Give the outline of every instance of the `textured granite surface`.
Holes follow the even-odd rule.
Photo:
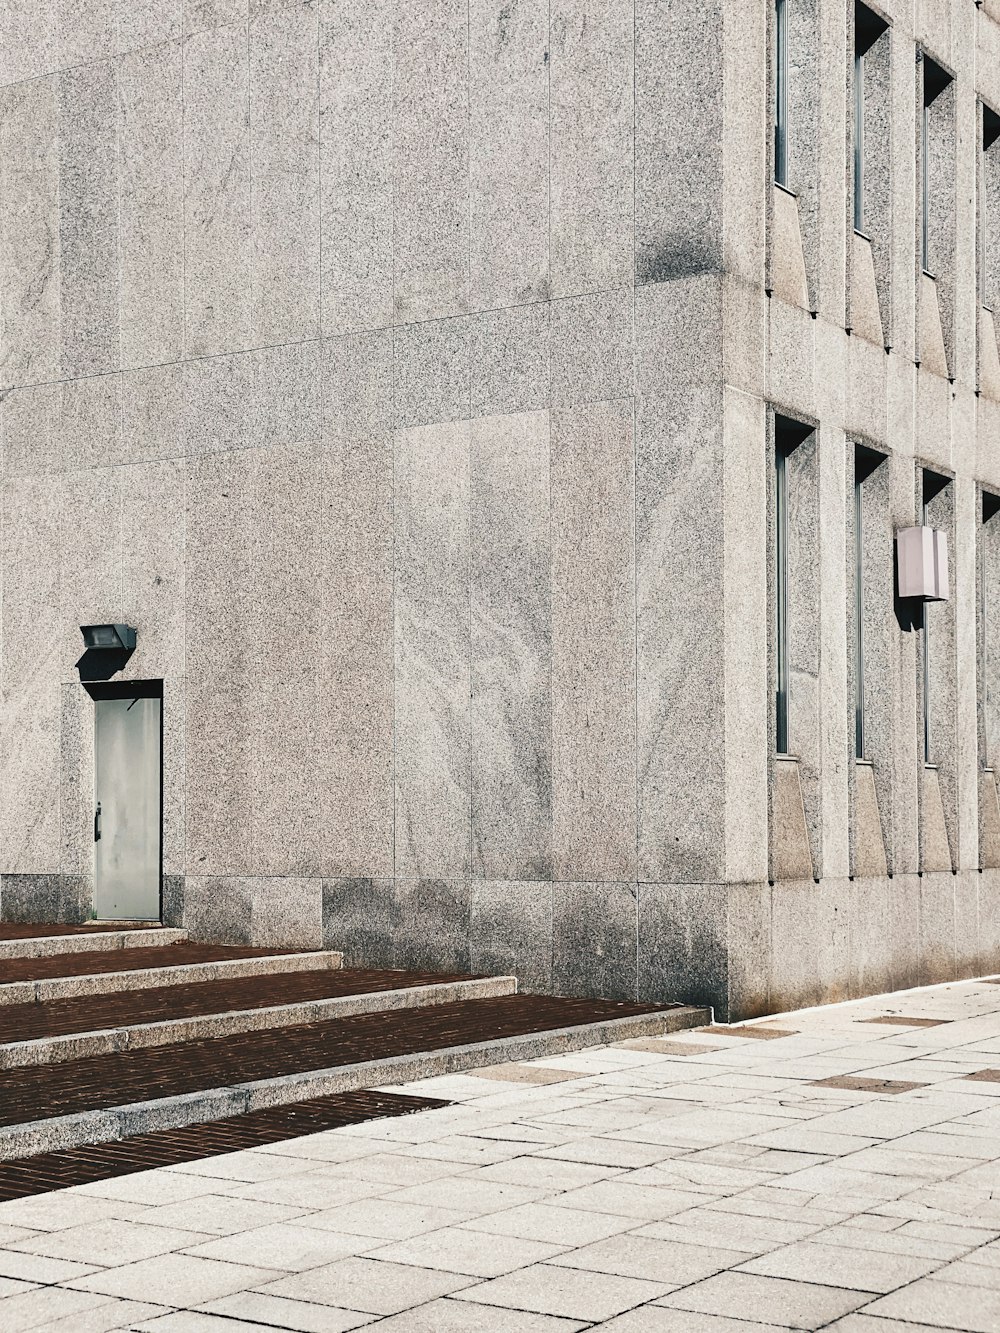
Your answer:
[[[164,914],[209,939],[342,945],[350,962],[512,971],[536,988],[704,1001],[739,1016],[983,969],[1000,943],[996,794],[1000,550],[980,493],[1000,494],[1000,402],[981,391],[980,303],[1000,301],[1000,149],[982,155],[977,95],[1000,109],[1000,14],[953,0],[912,13],[886,0],[892,27],[866,56],[867,244],[852,237],[852,7],[793,6],[789,194],[773,189],[770,13],[762,0],[713,0],[697,14],[652,0],[519,3],[192,0],[170,5],[27,5],[18,0],[0,16],[0,914],[86,915],[92,896],[93,712],[76,672],[80,624],[126,619],[140,635],[124,678],[164,681]],[[922,619],[894,599],[893,532],[919,519],[924,469],[943,477],[929,521],[948,532],[952,597],[930,616],[933,780],[923,771]],[[797,782],[789,803],[774,752],[774,414],[805,428],[790,462],[790,703]],[[932,253],[941,348],[935,367],[921,340],[930,306],[917,255],[919,43],[957,78],[932,106]],[[858,448],[883,458],[864,483],[866,771],[853,756],[854,461]]]

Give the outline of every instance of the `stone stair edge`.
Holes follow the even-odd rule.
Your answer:
[[[433,1051],[415,1052],[384,1059],[178,1094],[163,1098],[0,1127],[0,1161],[12,1161],[48,1152],[123,1139],[152,1131],[182,1127],[331,1094],[386,1086],[503,1063],[536,1059],[643,1036],[655,1036],[698,1027],[712,1021],[711,1008],[677,1004],[671,1008],[534,1033],[521,1034]]]
[[[517,993],[517,978],[507,975],[435,983],[301,1001],[258,1008],[212,1012],[194,1017],[169,1019],[0,1044],[0,1070],[51,1064],[132,1050],[345,1018],[369,1013],[430,1006],[477,998],[490,998]]]
[[[0,983],[0,1006],[115,993],[246,977],[283,974],[296,971],[340,970],[343,964],[343,953],[335,950],[318,950],[196,963],[188,963],[104,973],[90,973],[72,976]]]
[[[66,935],[40,935],[0,941],[0,960],[48,957],[54,955],[106,951],[125,948],[160,947],[186,941],[190,934],[185,930],[166,927],[152,927],[148,929],[137,928],[126,930],[97,931]]]

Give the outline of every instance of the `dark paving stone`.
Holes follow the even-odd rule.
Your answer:
[[[860,1076],[837,1076],[821,1080],[812,1081],[808,1086],[832,1088],[843,1090],[895,1095],[929,1086],[929,1084],[896,1080],[867,1078]]]
[[[921,1028],[928,1028],[944,1025],[951,1020],[937,1020],[926,1018],[915,1018],[898,1015],[886,1015],[860,1020],[866,1023]]]
[[[724,1025],[714,1025],[698,1030],[706,1034],[718,1035],[759,1040],[766,1040],[777,1039],[790,1036],[799,1035],[797,1030],[758,1026],[733,1027]]]

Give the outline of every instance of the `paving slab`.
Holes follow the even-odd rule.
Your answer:
[[[452,1094],[456,1104],[392,1119],[376,1120],[0,1205],[0,1328],[49,1327],[80,1333],[130,1327],[189,1332],[272,1327],[320,1333],[371,1326],[397,1333],[567,1333],[597,1326],[612,1333],[756,1333],[819,1328],[861,1333],[1000,1333],[1000,1084],[960,1079],[969,1069],[1000,1067],[1000,987],[962,983],[859,1004],[801,1013],[779,1023],[799,1035],[769,1039],[711,1037],[727,1051],[679,1057],[631,1047],[513,1062],[546,1077],[492,1080],[469,1071],[401,1083],[398,1095]],[[878,1079],[920,1064],[913,1042],[935,1040],[927,1055],[948,1077],[908,1091],[810,1087],[816,1078]],[[897,1012],[939,1024],[868,1023],[866,1019]],[[572,1059],[577,1076],[552,1083],[548,1076]],[[71,1303],[49,1315],[50,1291]],[[670,1041],[706,1044],[696,1031]]]

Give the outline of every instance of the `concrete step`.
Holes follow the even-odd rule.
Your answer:
[[[427,1008],[385,1010],[315,1023],[209,1038],[0,1072],[0,1161],[203,1122],[357,1089],[370,1089],[466,1069],[557,1054],[631,1038],[659,1035],[711,1022],[709,1010],[685,1006],[661,1007],[556,997],[512,994],[431,1005]]]
[[[351,973],[338,970],[335,975],[340,993],[295,999],[283,1004],[266,1004],[270,982],[281,981],[285,994],[323,989],[295,982],[321,982],[332,974],[305,973],[300,976],[256,976],[248,980],[260,993],[247,997],[252,1007],[223,1009],[226,999],[240,1000],[240,986],[221,983],[123,995],[132,1020],[109,1027],[88,1027],[88,999],[0,1009],[0,1031],[9,1038],[0,1042],[0,1069],[23,1068],[184,1042],[316,1023],[363,1014],[451,1003],[459,1000],[510,995],[518,989],[515,977],[421,979],[410,985],[407,973],[396,974],[396,986],[391,985],[392,974]],[[166,1008],[174,996],[185,1000],[175,1008],[185,1011],[162,1019],[148,1016]],[[9,1034],[34,1028],[45,1034],[10,1041]],[[162,1003],[150,1005],[142,1016],[143,999],[154,997]],[[99,1020],[109,1005],[97,1006]],[[61,1003],[62,1013],[52,1013]]]
[[[7,959],[34,958],[68,954],[148,947],[164,947],[187,939],[187,931],[158,927],[84,931],[69,933],[55,933],[7,938],[0,937],[0,960]]]
[[[152,949],[128,950],[38,959],[35,966],[26,965],[33,960],[19,960],[18,974],[29,974],[18,980],[4,980],[5,974],[15,970],[0,963],[0,1006],[29,1004],[73,998],[139,991],[249,977],[277,975],[294,972],[338,970],[342,965],[342,953],[330,950],[274,953],[265,950],[196,945],[183,942],[175,946],[177,962]],[[80,970],[77,974],[61,975],[71,963]],[[124,963],[141,964],[121,968]]]

